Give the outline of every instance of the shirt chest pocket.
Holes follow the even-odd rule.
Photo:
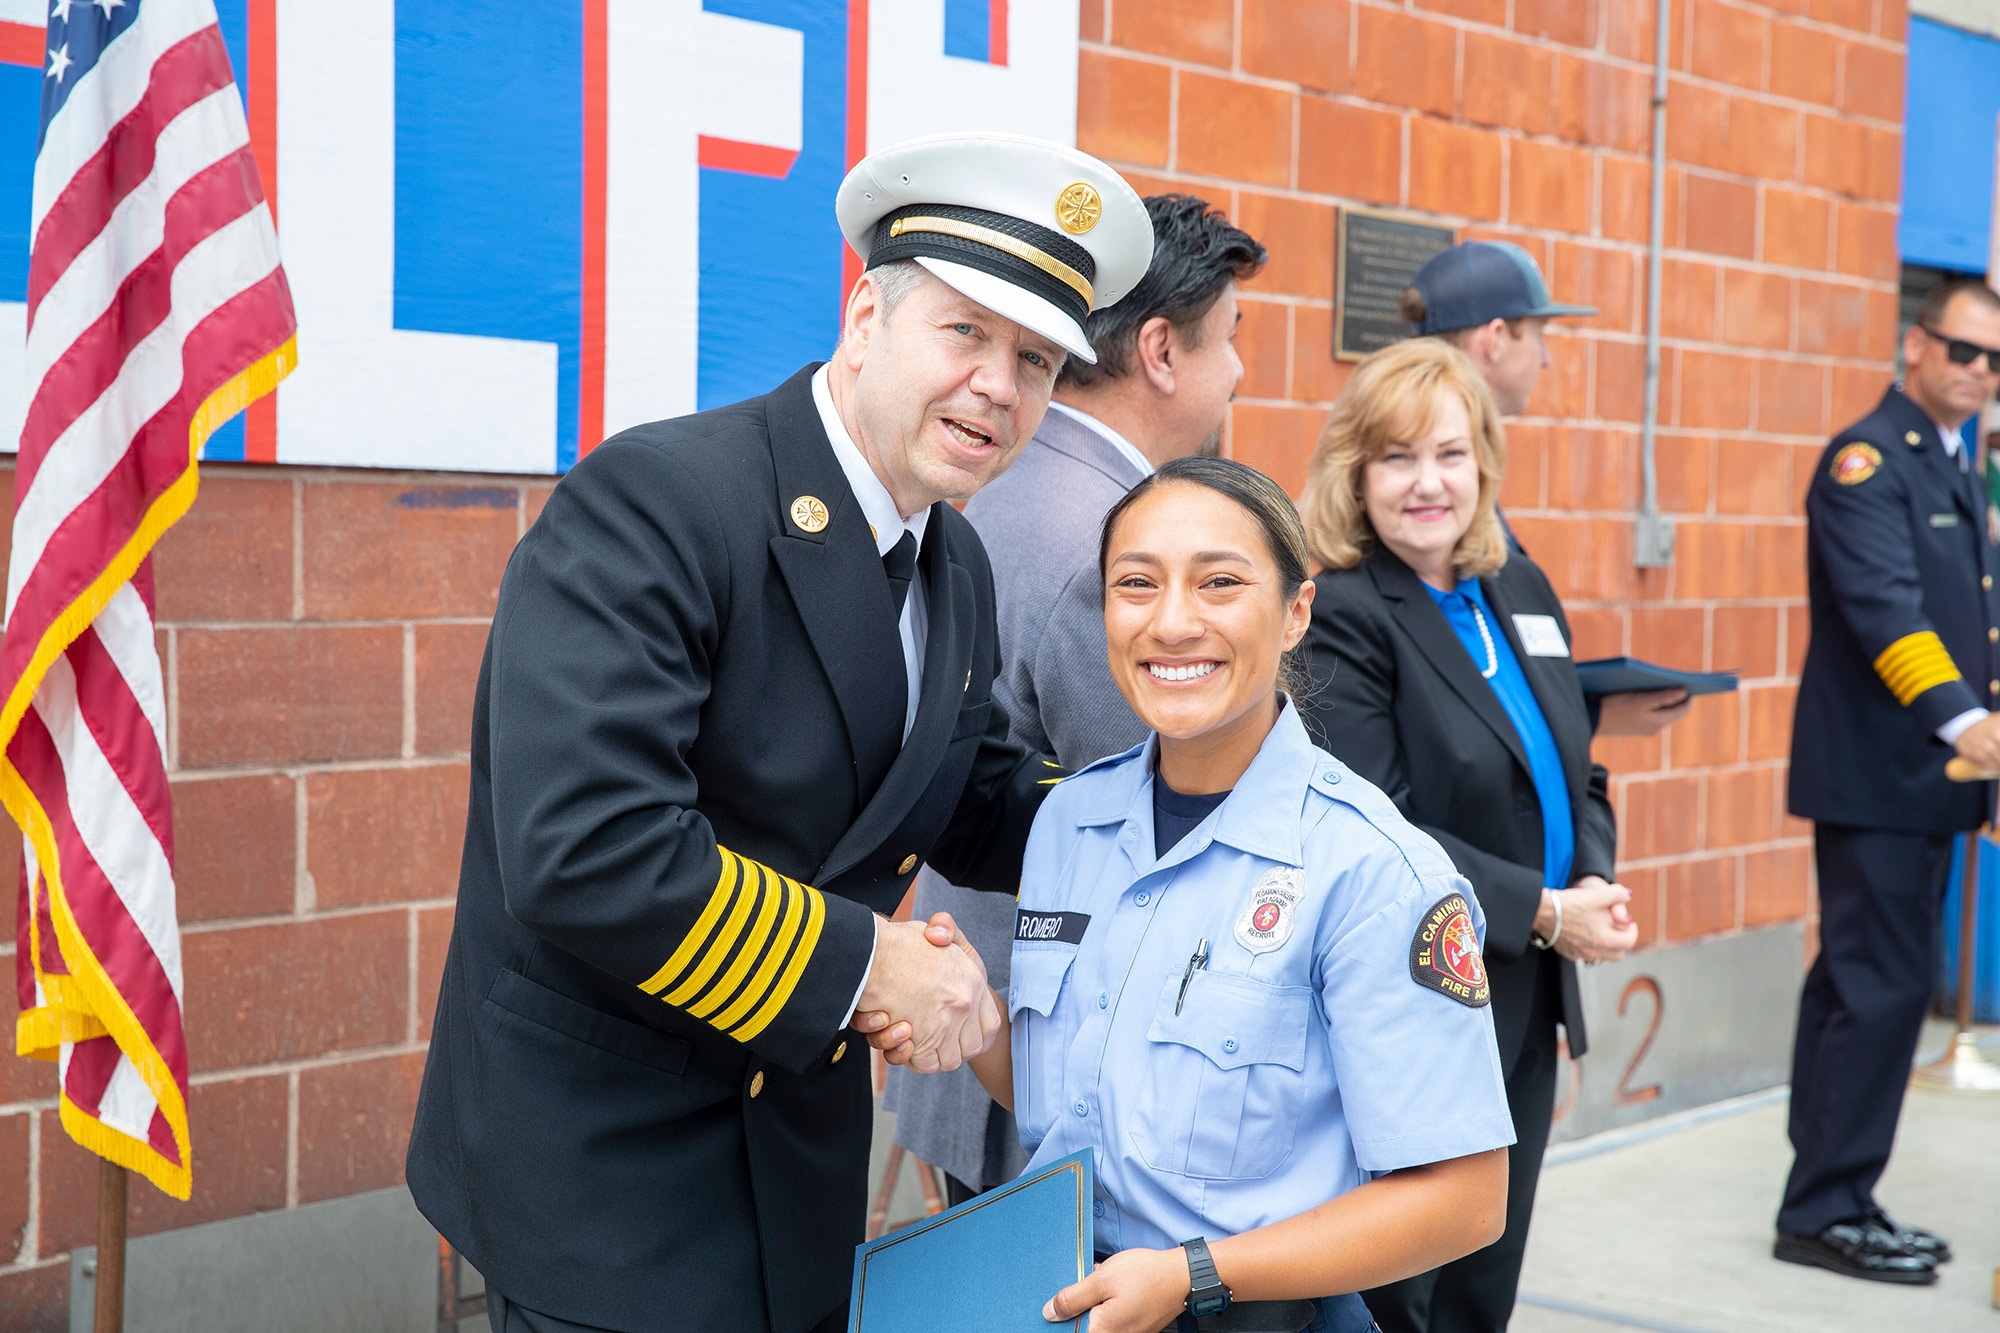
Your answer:
[[[1200,969],[1189,978],[1185,1000],[1181,1001],[1181,977],[1171,977],[1160,995],[1148,1032],[1147,1091],[1133,1118],[1133,1146],[1154,1170],[1203,1178],[1256,1179],[1270,1175],[1288,1158],[1306,1095],[1305,1067],[1313,999],[1310,987],[1277,985]]]
[[[1038,1144],[1048,1133],[1056,1106],[1061,1102],[1063,1056],[1069,1042],[1056,1006],[1077,954],[1076,944],[1050,943],[1018,948],[1011,954],[1008,1002],[1017,1121],[1024,1144]]]

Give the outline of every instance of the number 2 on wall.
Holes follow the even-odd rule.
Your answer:
[[[1625,1068],[1614,1097],[1614,1107],[1646,1103],[1658,1100],[1662,1094],[1662,1086],[1656,1082],[1640,1088],[1631,1088],[1631,1081],[1638,1067],[1644,1059],[1658,1033],[1664,1013],[1663,996],[1658,982],[1651,976],[1638,976],[1629,981],[1621,994],[1617,1013],[1621,1018],[1625,1016],[1629,1004],[1635,993],[1649,993],[1653,1002],[1653,1012],[1649,1027],[1636,1052]]]

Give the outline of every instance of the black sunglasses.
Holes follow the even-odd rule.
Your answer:
[[[1986,368],[1989,373],[2000,373],[2000,348],[1990,348],[1962,339],[1949,337],[1920,324],[1918,328],[1931,338],[1944,344],[1948,360],[1957,365],[1969,365],[1982,355],[1986,358]]]

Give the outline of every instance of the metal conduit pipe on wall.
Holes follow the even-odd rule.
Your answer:
[[[1646,323],[1642,441],[1643,498],[1635,532],[1635,564],[1642,568],[1668,567],[1672,562],[1674,541],[1672,520],[1659,513],[1656,448],[1660,375],[1660,314],[1664,234],[1665,158],[1670,0],[1657,0],[1654,83],[1651,105],[1652,126],[1649,237],[1646,290]]]

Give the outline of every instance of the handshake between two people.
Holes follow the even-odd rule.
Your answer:
[[[953,1070],[988,1050],[1002,1027],[1001,1001],[988,983],[985,964],[947,912],[939,912],[927,922],[878,920],[875,959],[850,1024],[891,1062],[923,1074]]]

